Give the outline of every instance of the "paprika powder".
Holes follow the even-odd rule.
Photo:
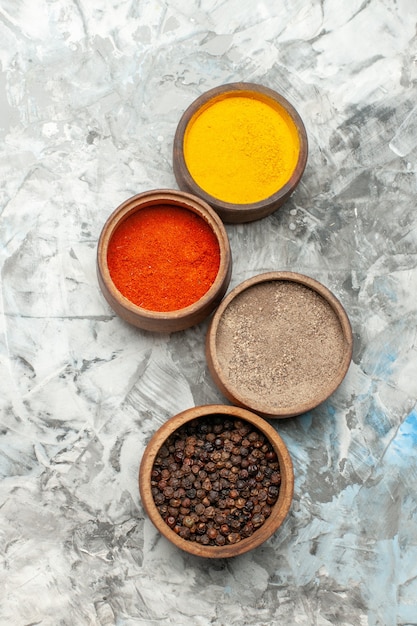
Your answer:
[[[297,165],[300,152],[300,141],[296,125],[287,111],[275,101],[254,92],[229,93],[211,99],[195,113],[189,122],[184,135],[183,149],[186,166],[193,180],[207,193],[221,201],[236,204],[249,204],[265,200],[280,190],[290,179]]]
[[[115,286],[129,301],[140,307],[157,312],[164,312],[180,310],[198,301],[210,288],[217,276],[220,264],[220,250],[218,241],[212,229],[206,221],[194,212],[181,207],[166,205],[153,205],[141,209],[128,216],[116,229],[109,242],[107,254],[107,262],[110,275]]]

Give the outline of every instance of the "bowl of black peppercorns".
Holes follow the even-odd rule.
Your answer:
[[[294,478],[291,458],[284,442],[275,429],[265,419],[246,409],[227,405],[207,405],[188,409],[171,418],[153,435],[145,449],[139,469],[139,488],[144,509],[159,532],[179,548],[194,555],[211,558],[225,558],[240,555],[260,545],[275,533],[288,514],[293,496]]]

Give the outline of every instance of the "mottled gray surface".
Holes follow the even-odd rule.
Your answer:
[[[417,378],[416,373],[417,193],[417,6],[414,0],[263,0],[54,0],[0,0],[1,281],[0,354],[1,439],[0,456],[0,625],[54,625],[293,626],[406,626],[417,625]],[[171,159],[173,137],[181,113],[203,90],[237,80],[258,82],[279,91],[295,105],[306,124],[310,145],[309,161],[301,184],[284,208],[258,223],[227,227],[235,260],[231,286],[261,271],[281,269],[303,272],[323,282],[341,299],[351,319],[355,337],[354,361],[342,386],[324,405],[301,417],[275,423],[292,454],[296,478],[294,504],[282,528],[260,548],[234,560],[205,562],[184,554],[160,538],[144,514],[137,488],[138,465],[148,438],[170,416],[191,406],[224,400],[211,381],[204,358],[205,323],[176,335],[154,335],[131,328],[114,315],[98,289],[95,271],[96,244],[104,220],[119,203],[135,193],[157,187],[176,187]]]

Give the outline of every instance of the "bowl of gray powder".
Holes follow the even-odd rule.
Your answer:
[[[302,414],[316,407],[327,399],[341,384],[348,370],[352,358],[353,340],[351,325],[344,307],[328,288],[313,278],[293,272],[269,272],[252,277],[234,288],[222,302],[211,320],[206,339],[206,355],[211,376],[222,393],[234,404],[252,410],[267,418],[286,418]]]

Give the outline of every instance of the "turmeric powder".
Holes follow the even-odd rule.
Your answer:
[[[230,93],[211,100],[192,117],[187,127],[184,138],[184,158],[190,174],[194,180],[205,192],[222,201],[237,204],[249,204],[264,200],[278,191],[290,180],[298,161],[300,144],[296,127],[290,116],[278,103],[254,93],[249,92],[237,94]]]

